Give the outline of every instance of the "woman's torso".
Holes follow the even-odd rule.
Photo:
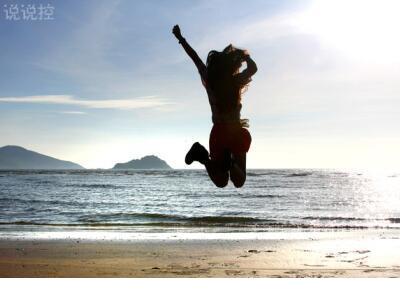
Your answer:
[[[242,106],[240,102],[233,106],[228,109],[222,109],[218,104],[218,99],[215,94],[212,90],[207,84],[207,82],[203,79],[203,84],[207,92],[212,114],[212,121],[215,125],[215,123],[240,123],[241,119],[240,120],[241,114],[240,114]]]
[[[211,109],[212,113],[212,119],[213,123],[238,123],[240,122],[241,112],[240,114],[242,105],[240,103],[235,106],[235,107],[228,110],[223,111],[218,107],[217,103],[218,99],[214,96],[212,92],[210,94],[208,91],[208,95]]]

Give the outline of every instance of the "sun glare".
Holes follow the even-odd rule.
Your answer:
[[[400,62],[400,40],[398,37],[398,30],[400,27],[400,19],[397,14],[400,10],[400,1],[392,0],[349,0],[323,1],[319,0],[313,2],[309,8],[302,14],[298,20],[298,26],[301,30],[318,36],[322,42],[337,49],[352,59],[377,63],[381,63]]]

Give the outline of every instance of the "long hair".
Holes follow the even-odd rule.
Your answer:
[[[234,75],[238,73],[240,67],[244,57],[245,51],[234,47],[230,44],[221,52],[214,50],[210,51],[208,55],[206,64],[207,68],[207,77],[209,86],[217,98],[217,108],[222,112],[228,112],[234,110],[240,103],[241,99],[241,95],[247,84],[242,85],[234,80]]]

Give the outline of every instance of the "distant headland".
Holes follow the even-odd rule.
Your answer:
[[[9,145],[8,146],[0,147],[0,170],[21,170],[23,169],[28,170],[32,169],[36,170],[41,169],[56,170],[65,169],[85,169],[84,167],[76,163],[58,159],[36,152],[24,148],[19,146]],[[160,169],[167,170],[172,169],[165,161],[154,155],[143,156],[141,159],[134,159],[125,163],[118,163],[112,168],[113,170],[136,169]]]
[[[165,161],[161,159],[154,155],[147,155],[149,156],[145,156],[140,159],[134,159],[128,162],[124,163],[118,163],[112,168],[115,169],[172,169]]]
[[[23,169],[28,170],[32,169],[36,170],[41,169],[55,170],[66,169],[85,169],[84,167],[76,163],[58,159],[14,145],[8,145],[0,148],[0,170],[21,170]],[[115,170],[132,169],[158,169],[167,170],[172,169],[167,163],[167,162],[154,155],[143,156],[141,159],[134,159],[125,163],[118,163],[111,169]]]
[[[68,161],[61,160],[29,150],[19,146],[13,146],[9,145],[0,148],[0,169],[84,169],[81,165]]]

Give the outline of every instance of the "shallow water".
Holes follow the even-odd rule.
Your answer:
[[[0,226],[3,231],[11,227],[23,230],[41,230],[41,228],[94,228],[124,229],[147,228],[154,232],[171,231],[171,228],[183,228],[188,232],[199,229],[215,231],[217,227],[221,231],[267,231],[291,228],[322,229],[400,228],[400,173],[382,173],[352,172],[336,170],[276,170],[248,170],[247,181],[243,188],[237,189],[230,184],[227,188],[221,189],[214,187],[203,170],[133,171],[94,170],[72,171],[0,171]]]

